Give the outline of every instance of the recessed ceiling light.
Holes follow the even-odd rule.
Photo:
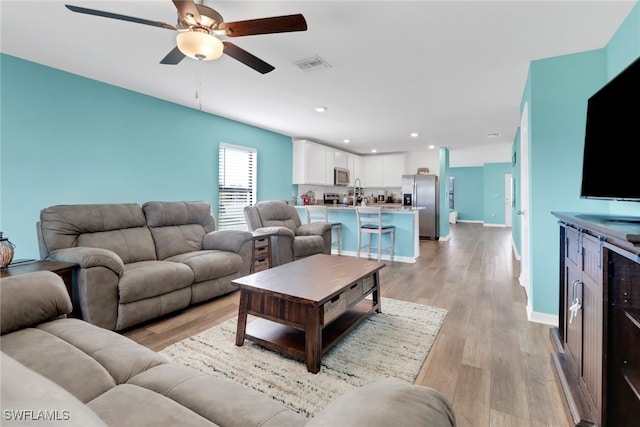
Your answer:
[[[346,143],[350,143],[351,142],[350,139],[344,139],[343,142]]]
[[[416,138],[420,135],[416,132],[413,132],[409,135],[413,138]]]
[[[321,106],[317,106],[316,108],[315,106],[315,111],[319,113],[322,113],[327,111],[327,107]]]
[[[433,149],[436,147],[433,145],[429,145],[428,147],[429,149]]]
[[[487,134],[487,137],[490,138],[495,138],[500,136],[500,132],[493,132],[495,133],[491,133]]]
[[[370,151],[373,153],[377,153],[377,148],[376,150],[375,148]]]

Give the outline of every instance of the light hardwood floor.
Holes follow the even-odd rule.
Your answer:
[[[512,257],[510,228],[484,227],[480,224],[460,223],[451,225],[451,238],[448,242],[421,241],[421,256],[415,264],[387,262],[387,266],[381,270],[382,296],[445,308],[449,311],[445,322],[415,383],[436,388],[445,394],[453,404],[459,426],[568,427],[569,423],[550,361],[549,326],[526,321],[526,295],[517,280],[517,264]],[[125,332],[127,336],[144,345],[157,350],[237,315],[238,293],[234,293]]]

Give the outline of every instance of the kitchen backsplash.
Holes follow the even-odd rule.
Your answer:
[[[307,185],[300,184],[298,187],[298,192],[296,200],[296,204],[301,205],[303,204],[302,200],[300,196],[313,196],[317,203],[323,203],[324,193],[336,193],[340,195],[340,201],[344,197],[348,196],[349,192],[353,191],[353,187],[337,186]],[[394,201],[401,200],[401,188],[399,187],[380,188],[368,187],[363,187],[363,193],[367,198],[372,197],[376,200],[379,192],[385,192],[386,196],[392,197]]]

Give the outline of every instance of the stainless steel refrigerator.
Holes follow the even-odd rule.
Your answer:
[[[434,240],[439,239],[438,204],[438,179],[437,175],[403,175],[402,180],[402,184],[403,206],[408,207],[421,208],[418,210],[419,224],[419,237]]]

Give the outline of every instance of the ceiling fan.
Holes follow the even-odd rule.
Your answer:
[[[195,4],[193,0],[172,0],[177,9],[178,18],[176,25],[70,5],[64,5],[70,10],[74,12],[120,20],[178,31],[176,42],[177,46],[162,59],[161,64],[173,65],[177,64],[186,56],[203,61],[217,59],[224,53],[244,64],[263,74],[274,70],[273,66],[234,44],[227,41],[221,41],[218,36],[234,37],[288,32],[307,31],[307,23],[302,14],[298,14],[231,22],[225,22],[220,14],[215,10],[201,4]]]

